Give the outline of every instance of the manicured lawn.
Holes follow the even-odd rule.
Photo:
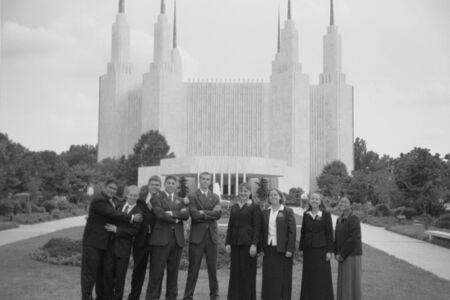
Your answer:
[[[67,300],[74,299],[80,299],[80,269],[76,267],[54,266],[32,260],[29,255],[30,251],[40,247],[52,237],[67,237],[80,240],[83,228],[79,227],[61,231],[0,247],[0,299],[14,300],[61,299]],[[416,300],[446,300],[450,294],[450,282],[439,278],[430,273],[417,268],[402,261],[394,258],[368,246],[364,246],[363,267],[363,299],[368,300]],[[209,299],[208,292],[207,274],[205,270],[201,270],[196,291],[196,299]],[[293,299],[299,299],[301,276],[301,263],[294,268],[293,289]],[[220,292],[222,299],[226,299],[226,291],[228,284],[228,270],[219,270]],[[186,277],[186,272],[181,270],[179,278],[179,295],[183,293]],[[261,279],[261,270],[258,270],[258,296],[260,291]],[[333,263],[333,278],[336,282],[336,263]],[[129,287],[129,277],[125,288],[128,293]]]
[[[388,230],[404,235],[421,240],[445,247],[450,249],[450,241],[445,239],[437,238],[433,238],[430,242],[428,236],[425,232],[424,226],[421,224],[406,224],[404,225],[398,225],[387,227],[387,231]],[[450,230],[441,228],[430,227],[429,226],[428,230],[437,231],[442,231],[450,233]]]

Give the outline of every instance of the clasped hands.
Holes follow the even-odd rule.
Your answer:
[[[249,254],[251,257],[255,257],[257,254],[257,249],[256,245],[253,245],[253,243],[250,247],[249,252]],[[225,244],[226,253],[229,254],[231,253],[231,247],[228,243],[226,246]]]

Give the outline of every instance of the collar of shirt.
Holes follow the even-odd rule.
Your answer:
[[[200,189],[201,194],[205,196],[206,197],[208,193],[208,191],[204,191]]]
[[[169,193],[165,191],[164,191],[167,196],[169,199],[170,200],[174,200],[175,200],[174,193]],[[173,198],[173,199],[171,197],[172,194]]]
[[[285,210],[284,209],[284,205],[282,203],[279,208],[278,207],[278,211],[277,209],[276,212],[281,211]],[[273,210],[272,205],[271,207],[270,205],[269,209],[272,213]]]
[[[308,211],[307,214],[309,214],[314,220],[317,215],[320,219],[322,216],[322,210],[319,210],[317,214],[315,215],[313,215],[312,211]]]
[[[128,203],[126,203],[123,207],[122,211],[125,212],[127,209],[128,206],[128,212],[129,212],[137,205],[135,204],[131,205]]]

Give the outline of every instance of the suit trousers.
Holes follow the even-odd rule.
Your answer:
[[[150,252],[150,246],[146,245],[142,247],[133,247],[133,257],[134,265],[132,274],[131,285],[131,290],[127,300],[139,300],[141,292],[145,278],[146,271],[147,269]]]
[[[176,300],[178,293],[178,270],[180,262],[182,250],[182,247],[178,246],[174,231],[171,231],[168,244],[164,246],[152,246],[152,254],[150,258],[150,274],[145,300],[159,300],[161,293],[161,287],[164,274],[164,268],[166,267],[167,272],[166,285],[166,300]]]
[[[202,241],[198,244],[189,243],[189,265],[184,298],[186,300],[192,300],[194,293],[203,256],[205,254],[208,273],[210,294],[210,299],[213,300],[218,299],[217,261],[218,249],[218,245],[212,242],[210,231],[207,230]]]
[[[104,300],[122,300],[124,292],[125,281],[129,263],[129,254],[124,256],[116,256],[112,248],[107,251],[104,266]]]
[[[103,275],[104,261],[106,254],[106,250],[96,248],[89,246],[83,246],[82,252],[81,271],[81,284],[82,300],[93,300],[92,292],[95,284],[96,298],[98,300],[104,300],[104,296],[103,292],[104,288],[103,281]]]

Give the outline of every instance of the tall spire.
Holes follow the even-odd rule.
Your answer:
[[[119,11],[117,12],[121,13],[125,13],[125,9],[124,0],[119,0]]]
[[[165,14],[166,9],[165,5],[165,1],[163,0],[161,0],[161,7],[160,12],[161,14]]]
[[[287,16],[288,20],[291,20],[291,0],[288,0],[288,14]]]
[[[277,40],[277,53],[280,53],[280,42],[281,44],[280,37],[280,7],[278,10],[278,23]]]
[[[333,0],[331,0],[330,11],[330,26],[333,26],[334,24],[334,13]]]
[[[174,2],[174,13],[173,30],[173,47],[174,49],[177,48],[177,32],[176,15],[176,0]]]

